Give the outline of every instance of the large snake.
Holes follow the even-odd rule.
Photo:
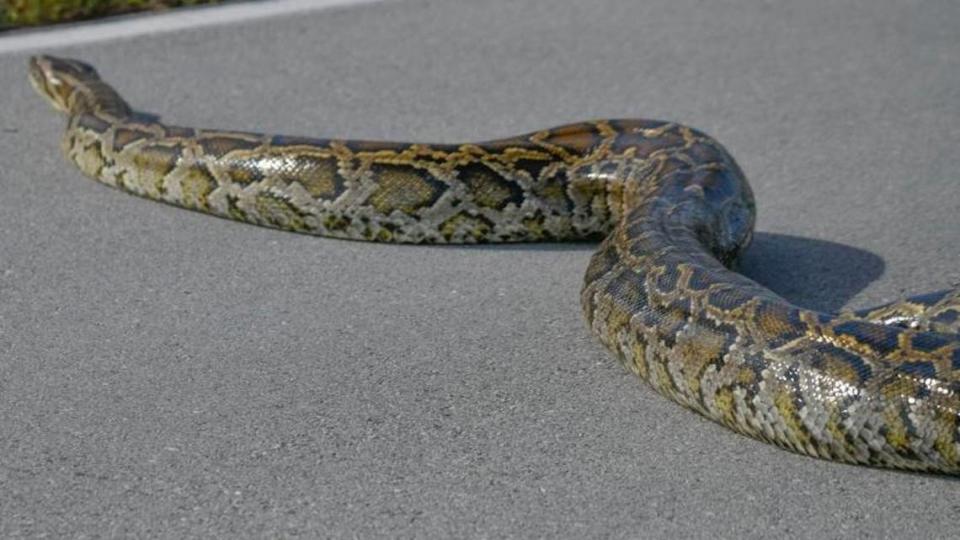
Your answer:
[[[755,213],[753,195],[738,165],[720,144],[700,131],[675,123],[647,120],[602,120],[562,126],[506,139],[470,144],[426,144],[302,138],[168,126],[135,111],[88,64],[41,55],[30,60],[30,80],[42,96],[69,118],[61,149],[82,172],[100,182],[144,197],[235,220],[299,232],[346,239],[408,243],[557,241],[606,236],[588,267],[580,299],[591,330],[631,370],[665,396],[737,432],[801,453],[835,461],[960,474],[960,290],[933,293],[858,312],[827,314],[800,308],[730,268],[751,239]]]

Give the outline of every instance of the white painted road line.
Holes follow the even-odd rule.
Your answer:
[[[18,32],[4,36],[0,33],[0,54],[30,51],[65,46],[72,46],[101,41],[231,23],[329,8],[366,4],[386,0],[275,0],[267,1],[175,9],[167,13],[153,14],[149,13],[112,20],[108,19],[65,26],[55,26],[36,31]]]

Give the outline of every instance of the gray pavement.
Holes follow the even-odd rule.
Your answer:
[[[800,457],[732,433],[673,404],[627,375],[589,334],[579,312],[578,292],[590,244],[441,248],[363,244],[302,236],[233,223],[131,197],[84,179],[57,154],[62,123],[26,83],[26,53],[0,55],[0,455],[0,536],[606,537],[949,536],[956,534],[960,483],[948,478],[872,470]],[[955,2],[666,0],[440,2],[401,0],[50,50],[90,61],[137,107],[181,124],[326,136],[454,141],[498,137],[586,118],[649,117],[679,120],[712,133],[735,154],[755,188],[760,212],[757,243],[747,254],[743,272],[802,305],[825,309],[867,305],[960,282],[960,151],[960,5]]]

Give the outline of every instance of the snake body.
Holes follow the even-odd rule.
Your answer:
[[[151,199],[223,217],[281,229],[347,239],[412,243],[518,242],[604,238],[589,265],[581,295],[583,311],[594,334],[630,369],[663,395],[735,431],[799,453],[842,462],[957,474],[960,462],[960,290],[938,292],[863,311],[826,314],[797,307],[730,268],[751,238],[755,213],[753,195],[739,167],[724,148],[708,135],[680,124],[648,120],[604,120],[567,125],[511,138],[472,144],[425,144],[317,139],[167,126],[136,112],[90,66],[78,61],[44,56],[30,59],[30,75],[35,88],[70,119],[61,145],[67,157],[87,175],[103,183]]]

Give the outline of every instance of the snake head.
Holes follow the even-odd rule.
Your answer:
[[[29,77],[32,85],[39,94],[45,98],[56,109],[62,112],[70,113],[78,97],[78,92],[90,87],[90,83],[99,80],[99,76],[92,66],[76,60],[59,58],[51,56],[42,55],[32,57],[29,62]]]

